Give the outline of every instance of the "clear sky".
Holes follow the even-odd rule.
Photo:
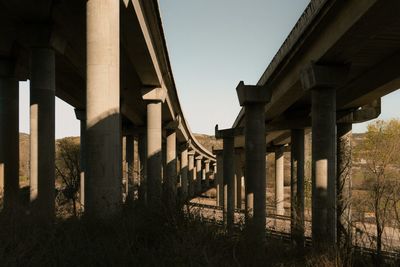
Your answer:
[[[235,89],[241,79],[247,84],[255,84],[272,59],[309,2],[309,0],[159,0],[163,25],[173,72],[182,108],[186,118],[193,132],[200,133],[213,134],[215,124],[219,124],[221,129],[231,127],[240,109]],[[79,123],[75,118],[73,108],[57,98],[56,107],[56,138],[79,135]],[[20,132],[29,132],[29,83],[21,83],[20,100]],[[382,114],[380,118],[384,119],[399,117],[400,89],[382,99]],[[363,132],[366,128],[366,123],[354,125],[354,132]]]

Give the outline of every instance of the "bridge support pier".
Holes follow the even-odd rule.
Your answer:
[[[197,156],[196,159],[196,171],[195,188],[195,193],[196,195],[201,194],[202,188],[202,183],[201,185],[202,177],[202,156]]]
[[[188,194],[188,145],[186,144],[184,144],[181,149],[181,162],[180,166],[181,180],[181,195],[183,201],[187,200]]]
[[[205,160],[205,186],[208,191],[209,186],[210,176],[211,175],[210,170],[210,160]]]
[[[337,126],[337,228],[338,226],[337,235],[338,245],[342,247],[347,245],[351,245],[351,223],[351,209],[350,204],[352,181],[351,177],[352,173],[352,123],[338,123]]]
[[[19,190],[19,88],[18,81],[14,74],[14,65],[12,61],[6,60],[0,60],[0,194],[3,194],[4,206],[4,210],[10,211],[14,211],[18,204]]]
[[[84,210],[85,202],[85,169],[86,147],[86,110],[75,109],[75,113],[76,117],[80,122],[80,176],[80,181],[79,196],[80,208],[82,212]]]
[[[213,152],[216,156],[216,196],[217,194],[216,201],[216,205],[220,207],[223,207],[224,199],[223,177],[223,162],[222,151],[220,150],[213,150]]]
[[[234,224],[234,197],[235,193],[234,178],[234,138],[233,136],[223,137],[223,173],[224,195],[224,218],[225,226],[227,227],[228,231],[232,229]]]
[[[241,159],[242,161],[241,153],[243,152],[239,151],[236,151],[235,156],[235,193],[236,191],[235,198],[235,204],[237,209],[241,209],[242,207],[242,183],[243,175],[242,164]]]
[[[171,204],[176,201],[177,183],[177,169],[176,146],[176,131],[172,129],[167,129],[166,152],[166,189],[168,202]]]
[[[52,221],[54,217],[55,207],[55,119],[55,53],[52,49],[44,47],[32,47],[31,52],[30,109],[30,199],[34,216],[37,216],[39,220],[48,223]]]
[[[188,183],[189,181],[188,193],[189,197],[193,197],[195,192],[195,184],[196,170],[194,164],[194,151],[189,151],[188,154]]]
[[[312,64],[302,72],[301,79],[304,89],[311,90],[312,104],[312,167],[313,171],[312,178],[312,239],[315,246],[323,249],[336,246],[337,229],[336,220],[336,125],[336,88],[343,82],[347,75],[348,68],[327,66],[323,66]]]
[[[254,242],[259,244],[263,244],[265,240],[266,222],[266,146],[265,129],[265,105],[270,99],[270,92],[267,88],[259,86],[247,86],[241,81],[236,88],[240,104],[245,107],[245,165],[246,217],[246,229],[249,242]]]
[[[296,244],[297,246],[302,247],[304,246],[304,157],[305,159],[304,129],[292,129],[291,132],[291,233],[292,239]]]
[[[87,28],[87,95],[86,105],[87,109],[87,135],[86,143],[87,147],[85,187],[86,204],[85,209],[87,214],[92,217],[107,218],[111,217],[120,211],[122,199],[121,183],[122,175],[121,119],[120,112],[120,38],[119,33],[120,9],[119,2],[110,1],[99,6],[97,1],[89,0],[86,4]]]
[[[276,211],[276,215],[284,215],[285,212],[284,207],[284,159],[283,146],[282,148],[281,146],[276,148],[275,153],[275,197]]]

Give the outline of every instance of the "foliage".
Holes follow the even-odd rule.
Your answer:
[[[56,165],[56,169],[57,179],[61,181],[62,187],[61,189],[62,197],[57,198],[62,201],[63,197],[67,202],[72,202],[73,206],[73,210],[75,217],[77,214],[77,210],[76,205],[78,192],[80,187],[80,148],[79,144],[72,138],[65,138],[58,141],[57,148]]]
[[[366,163],[366,169],[365,173],[366,181],[366,185],[369,190],[369,197],[364,200],[365,204],[374,212],[376,228],[376,249],[378,260],[380,259],[382,251],[382,240],[385,229],[392,222],[395,217],[397,209],[399,196],[399,189],[398,184],[400,156],[399,152],[400,148],[400,120],[391,120],[389,121],[378,121],[369,125],[365,140],[357,149],[357,153],[359,157],[364,159]]]

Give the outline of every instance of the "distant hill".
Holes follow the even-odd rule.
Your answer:
[[[195,133],[194,135],[201,145],[211,152],[212,152],[213,147],[216,149],[222,149],[222,140],[217,140],[214,136],[203,134],[199,134]]]

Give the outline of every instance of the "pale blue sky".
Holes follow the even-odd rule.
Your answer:
[[[193,132],[200,133],[213,134],[215,124],[219,124],[221,128],[231,127],[240,109],[235,90],[237,84],[240,80],[244,80],[246,84],[255,84],[260,77],[305,8],[309,1],[304,0],[159,0],[163,25],[173,72],[182,108],[186,118]],[[56,107],[56,138],[79,135],[79,123],[76,119],[72,107],[57,98]],[[28,83],[21,83],[20,100],[20,132],[29,132],[29,96]],[[382,114],[380,118],[384,119],[399,117],[400,89],[382,99]],[[366,128],[366,123],[354,125],[354,132],[363,132]]]

